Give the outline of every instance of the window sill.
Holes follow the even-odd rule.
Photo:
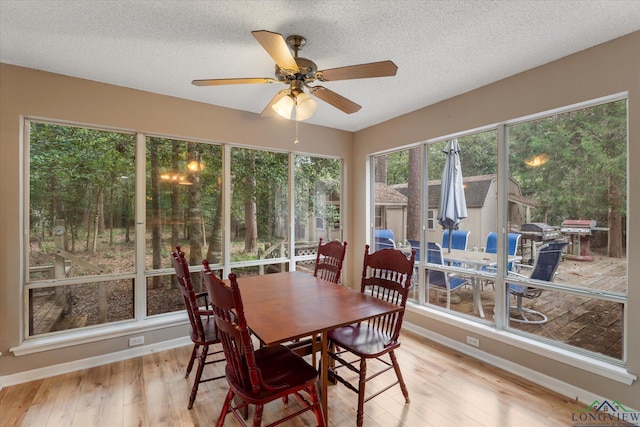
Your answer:
[[[532,352],[536,354],[601,376],[628,385],[630,385],[639,378],[621,366],[549,345],[532,339],[505,331],[498,330],[491,326],[482,324],[453,315],[423,307],[407,304],[407,310],[425,317],[444,322],[477,335]],[[407,330],[484,361],[492,365],[520,375],[525,368],[511,361],[497,357],[480,349],[468,345],[431,331],[416,325],[405,322],[404,326]],[[529,376],[536,376],[533,370]]]
[[[138,322],[134,321],[123,323],[112,324],[102,327],[98,327],[75,331],[68,331],[64,333],[43,337],[30,338],[23,341],[23,343],[8,350],[16,356],[21,356],[73,346],[120,337],[132,334],[140,333],[170,327],[177,326],[188,323],[188,319],[184,311],[165,315],[156,316]]]

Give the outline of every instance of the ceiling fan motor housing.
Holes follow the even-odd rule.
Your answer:
[[[315,79],[315,75],[317,71],[317,65],[312,61],[306,58],[296,57],[295,60],[298,66],[299,70],[297,73],[292,73],[291,71],[280,68],[277,64],[275,67],[275,76],[277,80],[282,81],[287,81],[301,78],[305,81],[312,81]]]

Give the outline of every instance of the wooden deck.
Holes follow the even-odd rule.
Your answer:
[[[623,304],[589,298],[559,292],[545,291],[537,299],[524,300],[523,305],[542,312],[549,318],[548,322],[539,325],[510,322],[510,327],[530,333],[618,359],[623,358]],[[563,259],[558,269],[555,282],[626,294],[627,280],[626,270],[627,260],[596,256],[594,262],[582,262]],[[471,286],[459,289],[460,302],[451,305],[451,309],[457,312],[477,316],[473,314],[473,295]],[[482,306],[487,320],[493,321],[495,293],[492,285],[484,285],[481,291]],[[442,307],[446,306],[441,292],[431,292],[429,302]],[[511,298],[510,305],[515,305],[515,299]]]

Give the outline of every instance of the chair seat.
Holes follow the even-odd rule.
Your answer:
[[[455,276],[456,275],[451,275],[450,277],[449,275],[449,280],[450,288],[452,291],[466,284],[468,284],[468,279]]]
[[[348,348],[350,352],[359,356],[376,357],[400,346],[400,342],[398,341],[390,345],[389,344],[391,337],[373,326],[365,324],[358,324],[344,327],[333,330],[328,333],[328,339],[339,347]]]
[[[282,345],[265,347],[255,350],[256,365],[261,371],[263,380],[271,387],[287,386],[284,389],[286,395],[291,392],[290,388],[305,384],[311,381],[314,382],[318,379],[318,371],[314,368],[302,358],[286,347]]]
[[[190,336],[192,341],[200,345],[207,345],[211,344],[218,343],[220,339],[218,331],[215,325],[215,321],[212,313],[209,317],[201,316],[201,320],[204,334],[204,340],[199,339],[197,334],[192,328],[190,331]]]
[[[527,287],[522,285],[513,284],[509,284],[509,291],[516,294],[524,294],[527,289]]]

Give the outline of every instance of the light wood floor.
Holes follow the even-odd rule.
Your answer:
[[[215,425],[227,387],[225,380],[202,383],[193,410],[186,409],[192,379],[184,379],[185,365],[192,347],[183,347],[111,364],[4,388],[0,392],[0,426],[68,427],[73,426],[194,426]],[[398,356],[412,401],[406,405],[398,386],[365,403],[365,427],[408,426],[518,426],[573,426],[572,415],[585,409],[584,405],[505,372],[404,331]],[[341,385],[329,387],[329,404],[328,425],[338,427],[355,425],[356,395]],[[280,400],[265,407],[264,420],[268,421],[296,407],[297,401],[291,398],[286,409]],[[315,426],[313,415],[308,413],[286,424],[290,426]],[[238,426],[233,417],[228,416],[224,426]],[[383,376],[370,386],[372,391],[387,378]],[[215,365],[206,369],[221,369]]]

